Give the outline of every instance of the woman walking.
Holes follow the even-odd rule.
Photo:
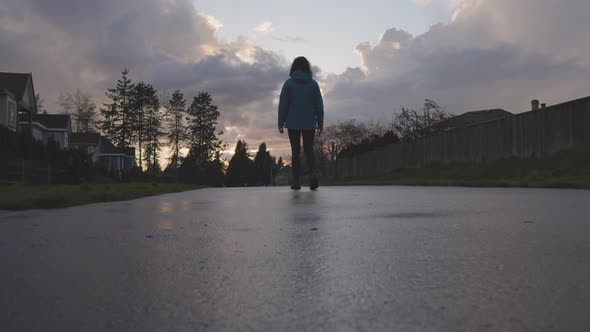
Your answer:
[[[280,133],[284,134],[284,128],[287,128],[292,152],[292,168],[294,181],[290,189],[300,190],[300,177],[301,167],[300,162],[301,138],[303,138],[303,146],[310,173],[310,190],[316,190],[319,185],[315,164],[315,159],[313,150],[315,133],[322,134],[324,113],[322,95],[318,84],[312,77],[310,62],[304,57],[298,57],[293,62],[290,72],[290,77],[284,84],[281,90],[278,113],[278,129]]]

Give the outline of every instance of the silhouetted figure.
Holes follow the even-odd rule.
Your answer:
[[[314,139],[316,129],[319,135],[323,129],[323,121],[324,115],[322,95],[318,84],[312,77],[311,67],[309,61],[304,57],[297,57],[291,66],[290,77],[284,84],[281,91],[278,114],[278,125],[279,131],[282,135],[284,132],[283,128],[287,128],[292,151],[292,166],[294,182],[290,189],[296,190],[300,190],[300,177],[301,167],[300,163],[301,137],[303,137],[303,145],[310,172],[310,189],[313,190],[317,189],[319,185],[315,165],[315,159],[313,151]]]

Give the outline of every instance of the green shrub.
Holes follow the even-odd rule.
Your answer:
[[[34,199],[33,204],[36,207],[47,209],[55,208],[59,208],[68,206],[66,198],[62,195],[56,193],[56,194],[44,196]]]
[[[80,185],[80,189],[83,191],[91,191],[92,189],[92,188],[88,183],[84,183]]]

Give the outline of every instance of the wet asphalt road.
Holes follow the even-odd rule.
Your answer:
[[[321,330],[478,331],[589,331],[590,323],[590,191],[558,190],[378,187],[324,187],[316,192],[291,192],[286,188],[208,189],[123,202],[98,204],[50,211],[0,212],[0,331],[172,331],[221,330],[317,331]]]

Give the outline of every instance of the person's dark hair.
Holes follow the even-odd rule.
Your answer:
[[[294,72],[298,70],[307,73],[311,74],[311,67],[309,62],[305,57],[301,56],[295,59],[292,64],[290,72],[290,76],[292,76]]]

